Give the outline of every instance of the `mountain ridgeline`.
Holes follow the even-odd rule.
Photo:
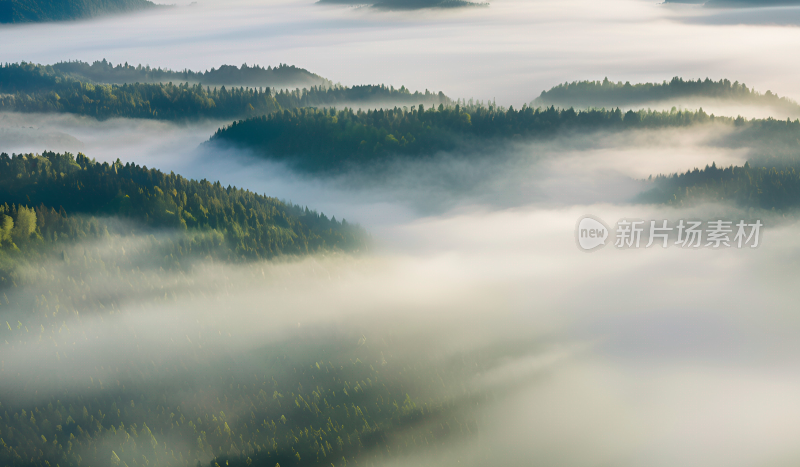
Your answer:
[[[161,6],[147,0],[81,0],[77,1],[57,0],[0,0],[0,23],[14,23],[58,21],[82,19],[106,15],[153,9]]]
[[[704,168],[670,175],[660,175],[651,180],[653,186],[639,197],[640,202],[666,204],[677,206],[689,206],[704,202],[729,203],[745,208],[757,208],[784,212],[800,208],[800,171],[793,167],[755,167],[747,163],[743,166],[732,166],[725,168],[720,168],[713,164]]]
[[[644,83],[634,84],[610,81],[606,78],[602,81],[579,81],[561,84],[541,93],[530,105],[535,106],[554,105],[564,107],[586,108],[595,107],[638,106],[656,102],[683,99],[696,99],[701,98],[723,100],[745,104],[778,107],[796,111],[800,115],[800,105],[785,97],[780,97],[770,91],[762,94],[737,81],[733,82],[726,79],[715,81],[709,79],[685,80],[675,76],[671,81],[660,83]]]
[[[193,84],[201,83],[205,85],[286,88],[319,86],[328,87],[334,85],[331,81],[302,68],[285,64],[281,64],[274,68],[270,66],[264,68],[258,65],[250,66],[244,64],[240,67],[225,65],[202,72],[189,70],[177,71],[140,65],[134,66],[127,63],[114,65],[104,59],[91,64],[80,61],[61,62],[51,65],[53,70],[70,76],[80,81],[107,84],[116,84],[186,82]]]
[[[445,107],[441,104],[438,109],[420,107],[407,110],[399,108],[363,111],[348,109],[297,109],[239,121],[217,131],[208,144],[229,144],[250,149],[265,158],[284,162],[307,172],[336,172],[355,167],[363,167],[392,158],[426,158],[442,151],[458,151],[465,154],[475,153],[504,143],[550,137],[569,132],[591,133],[597,131],[618,131],[630,129],[681,127],[713,122],[736,126],[738,135],[747,140],[783,140],[788,147],[796,149],[798,122],[764,120],[756,122],[709,115],[703,111],[629,111],[624,113],[618,109],[576,111],[572,109],[542,108],[502,109],[491,106]]]
[[[443,93],[412,93],[404,87],[397,89],[385,86],[313,86],[309,88],[291,90],[257,87],[214,87],[185,83],[147,83],[103,84],[76,79],[76,74],[61,70],[59,65],[49,66],[22,63],[0,65],[0,110],[23,112],[56,112],[90,116],[99,119],[119,117],[177,120],[194,120],[207,118],[226,119],[244,118],[273,113],[282,109],[310,106],[324,106],[360,103],[367,106],[374,102],[391,102],[409,105],[451,103]]]
[[[220,247],[213,255],[226,259],[268,259],[283,255],[302,255],[323,250],[357,251],[364,248],[366,236],[361,228],[310,210],[248,191],[203,180],[197,181],[128,163],[99,163],[84,156],[47,152],[40,156],[0,154],[0,199],[4,204],[0,222],[4,226],[0,236],[0,250],[8,255],[26,248],[34,251],[49,242],[84,238],[88,231],[94,235],[108,232],[109,218],[128,220],[121,234],[156,230],[190,234],[183,249]]]

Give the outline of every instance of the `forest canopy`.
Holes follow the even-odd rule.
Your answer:
[[[777,106],[800,112],[800,106],[795,102],[785,97],[780,97],[770,91],[762,94],[737,81],[733,82],[726,79],[715,81],[709,79],[685,80],[675,76],[670,82],[656,83],[641,83],[635,84],[609,81],[607,77],[602,81],[578,81],[560,84],[543,93],[531,103],[532,106],[551,105],[566,107],[574,106],[578,108],[599,107],[634,106],[680,98],[708,98],[733,101],[752,105]]]
[[[274,68],[270,66],[265,68],[258,65],[249,66],[245,63],[239,67],[226,65],[199,72],[186,69],[182,71],[150,67],[149,65],[131,65],[127,63],[114,65],[104,59],[91,64],[80,61],[61,62],[51,65],[54,70],[68,75],[80,81],[108,84],[187,82],[191,84],[201,83],[214,86],[235,86],[285,88],[320,86],[333,86],[332,82],[318,75],[292,65],[280,64]]]
[[[238,121],[217,131],[210,140],[211,145],[223,143],[252,149],[263,157],[284,162],[308,172],[336,172],[352,166],[363,166],[392,157],[416,158],[433,156],[436,152],[459,150],[466,153],[504,142],[555,136],[560,133],[572,131],[590,132],[599,130],[614,131],[635,128],[681,127],[710,122],[740,125],[743,130],[752,125],[741,118],[716,117],[701,111],[655,111],[585,110],[524,107],[520,110],[478,106],[448,107],[441,105],[437,109],[420,107],[410,109],[400,108],[360,111],[349,109],[299,109]],[[797,140],[795,130],[800,124],[795,122],[764,121],[764,127],[789,142]]]
[[[221,256],[231,259],[267,259],[286,254],[301,255],[323,250],[357,251],[364,248],[365,234],[361,228],[314,211],[241,189],[205,180],[196,181],[129,163],[99,163],[83,155],[59,154],[48,152],[41,155],[14,155],[0,154],[0,199],[4,203],[0,208],[0,250],[14,251],[34,240],[42,242],[81,238],[104,227],[95,221],[87,223],[80,216],[127,218],[140,231],[160,229],[206,233],[217,239],[218,246],[226,246]]]
[[[800,205],[800,171],[793,167],[778,168],[756,167],[747,163],[743,166],[730,166],[726,168],[720,168],[713,164],[702,169],[697,168],[683,173],[656,176],[651,182],[653,186],[638,199],[643,202],[665,204],[680,206],[688,206],[704,202],[713,202],[732,203],[740,207],[784,211],[797,209]]]
[[[64,112],[104,119],[117,117],[180,120],[193,120],[205,118],[230,119],[258,116],[275,112],[281,109],[309,106],[323,106],[359,103],[388,102],[412,104],[450,104],[450,100],[443,93],[419,92],[412,93],[404,87],[398,88],[383,86],[313,86],[309,88],[290,90],[257,87],[211,87],[200,84],[172,83],[99,84],[76,79],[74,74],[60,70],[58,66],[46,66],[24,63],[0,65],[0,110],[23,112]]]
[[[0,23],[16,23],[72,20],[156,8],[161,6],[147,0],[87,0],[75,1],[53,0],[0,0]]]

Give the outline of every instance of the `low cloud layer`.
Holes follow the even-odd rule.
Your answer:
[[[499,104],[520,106],[555,84],[579,79],[608,79],[636,82],[657,82],[677,76],[735,80],[794,98],[800,97],[800,87],[794,78],[800,70],[793,60],[793,29],[773,27],[793,16],[793,9],[747,9],[747,18],[764,15],[762,22],[741,17],[715,23],[715,19],[729,13],[687,6],[672,6],[636,0],[613,0],[601,3],[584,0],[530,2],[519,0],[496,2],[488,8],[440,9],[421,12],[383,12],[368,8],[323,7],[304,0],[254,3],[249,1],[223,2],[209,0],[187,8],[188,1],[174,9],[122,17],[46,25],[21,25],[0,29],[0,40],[9,52],[3,60],[48,63],[75,58],[90,62],[104,58],[114,63],[147,64],[161,68],[205,70],[225,64],[293,64],[345,85],[380,83],[418,90],[440,90],[454,98],[496,99]]]
[[[259,352],[280,347],[343,364],[354,360],[354,349],[368,349],[404,372],[399,385],[420,388],[416,371],[459,369],[443,390],[456,401],[453,410],[477,420],[477,435],[394,462],[398,465],[514,465],[526,463],[571,466],[743,466],[798,463],[800,324],[796,311],[800,227],[793,216],[767,217],[759,249],[604,248],[588,255],[575,245],[574,230],[577,219],[589,213],[611,224],[621,218],[662,219],[740,217],[760,214],[709,204],[688,210],[630,204],[647,176],[705,166],[744,163],[749,149],[719,147],[727,129],[718,127],[620,133],[487,148],[479,163],[455,154],[441,154],[418,164],[391,166],[376,183],[365,174],[314,180],[234,151],[206,152],[197,148],[223,121],[187,126],[163,122],[119,120],[100,122],[76,117],[8,114],[1,128],[21,134],[0,151],[65,150],[79,143],[90,157],[142,164],[192,177],[218,180],[303,204],[366,225],[376,240],[370,256],[330,255],[251,264],[185,263],[181,270],[164,270],[151,246],[175,234],[156,231],[152,237],[111,237],[99,243],[74,245],[23,270],[26,281],[0,298],[0,389],[4,406],[33,406],[62,393],[128,395],[137,384],[159,388],[176,401],[223,398],[229,375],[273,371]],[[295,64],[345,84],[380,82],[520,105],[557,82],[588,78],[656,82],[673,76],[727,78],[792,97],[799,95],[792,28],[703,24],[705,12],[632,0],[523,2],[514,0],[480,10],[436,11],[425,15],[318,6],[308,2],[211,2],[158,14],[45,26],[29,25],[0,29],[0,40],[10,52],[4,60],[50,62],[72,58],[202,69],[226,63]],[[71,304],[57,309],[51,297],[63,290]],[[29,313],[47,299],[47,315]],[[174,446],[197,442],[193,439],[167,439]],[[468,397],[477,392],[493,395],[476,402]]]
[[[36,400],[54,389],[126,385],[138,380],[153,385],[170,384],[172,378],[210,377],[226,373],[213,362],[245,361],[251,351],[299,337],[333,342],[349,334],[355,345],[385,345],[401,358],[442,361],[492,348],[499,359],[485,371],[461,376],[466,387],[494,392],[493,402],[474,408],[481,429],[478,441],[407,461],[416,465],[483,465],[487,457],[513,464],[532,457],[560,465],[593,465],[599,462],[623,465],[755,465],[776,457],[792,460],[800,406],[795,401],[800,380],[796,377],[800,355],[791,286],[800,252],[793,243],[799,229],[795,222],[768,223],[759,248],[689,251],[675,247],[623,251],[610,247],[588,255],[574,245],[575,220],[587,212],[611,222],[623,217],[671,218],[742,214],[710,205],[691,212],[661,208],[596,204],[554,209],[530,207],[496,211],[474,210],[426,218],[385,229],[380,249],[370,257],[318,257],[284,263],[200,266],[180,275],[142,267],[123,275],[136,285],[131,290],[124,280],[104,283],[102,273],[81,275],[95,295],[117,294],[118,309],[89,311],[64,319],[64,327],[51,338],[25,323],[6,340],[2,371],[16,378],[2,378],[0,390]],[[20,293],[40,294],[79,260],[79,251],[69,251],[73,265],[54,263],[29,273],[45,275]],[[113,238],[108,244],[87,247],[110,265],[115,255],[134,254],[137,246]]]
[[[153,237],[112,237],[100,243],[76,245],[23,271],[24,288],[7,291],[9,303],[51,299],[53,290],[75,295],[73,314],[59,315],[47,329],[21,306],[1,309],[3,349],[0,385],[5,404],[34,405],[65,389],[91,395],[111,390],[126,395],[135,387],[175,387],[173,404],[203,388],[203,397],[224,397],[202,384],[238,373],[278,371],[256,357],[266,348],[294,348],[299,341],[322,347],[326,359],[349,361],[353,348],[372,348],[390,363],[446,371],[455,361],[476,366],[451,376],[444,391],[465,388],[456,412],[476,421],[480,434],[396,462],[411,465],[485,465],[488,459],[513,465],[533,458],[556,465],[757,465],[776,458],[792,461],[800,407],[794,401],[800,382],[796,377],[800,355],[792,293],[800,252],[794,242],[799,228],[794,219],[767,215],[759,249],[686,250],[677,247],[622,250],[609,246],[589,255],[576,248],[574,223],[588,213],[612,224],[618,219],[742,218],[754,215],[728,206],[707,205],[688,210],[629,204],[647,176],[711,164],[740,164],[747,150],[715,148],[712,143],[727,134],[724,127],[713,126],[575,137],[507,147],[483,165],[450,153],[417,165],[399,166],[377,184],[359,173],[343,179],[308,179],[241,154],[167,150],[155,139],[128,148],[127,154],[166,169],[212,170],[222,180],[301,201],[363,222],[376,237],[372,254],[356,257],[332,255],[248,265],[185,261],[182,270],[163,271],[155,245],[174,234],[160,233]],[[114,128],[114,121],[88,125],[55,120],[53,126],[73,123],[99,151],[120,134],[101,135],[98,128]],[[195,129],[144,121],[131,135],[170,129],[177,141],[197,138]],[[470,394],[493,393],[492,400],[474,404]],[[168,438],[176,446],[194,441]]]

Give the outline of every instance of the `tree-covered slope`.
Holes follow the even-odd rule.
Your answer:
[[[303,68],[282,64],[274,68],[270,66],[264,68],[258,65],[250,66],[244,64],[240,67],[226,65],[200,72],[189,70],[177,71],[140,65],[134,66],[126,63],[114,65],[104,59],[91,64],[79,61],[60,62],[52,65],[53,70],[69,75],[80,81],[108,84],[187,82],[193,84],[200,83],[213,86],[234,86],[282,88],[291,87],[332,86],[332,82]]]
[[[162,229],[180,232],[188,231],[209,234],[201,241],[216,241],[231,258],[271,258],[285,254],[299,255],[326,249],[352,251],[363,249],[365,237],[361,228],[333,218],[248,191],[203,180],[197,181],[128,163],[101,164],[82,155],[45,153],[41,156],[0,154],[0,202],[4,203],[0,217],[2,228],[0,248],[15,251],[24,245],[36,250],[38,243],[82,236],[81,231],[98,231],[83,220],[75,220],[75,216],[118,217],[141,229]]]
[[[0,0],[0,23],[16,23],[72,20],[156,8],[156,4],[147,0]]]
[[[392,103],[403,105],[451,103],[443,93],[412,93],[404,87],[397,89],[385,86],[313,86],[309,88],[291,90],[256,87],[213,87],[197,83],[151,83],[101,84],[76,78],[77,74],[62,70],[58,67],[24,63],[0,65],[0,110],[23,112],[63,112],[90,116],[100,119],[117,117],[189,120],[206,118],[225,119],[243,118],[273,113],[283,108],[353,104]],[[101,78],[101,72],[94,78]]]
[[[704,98],[724,100],[752,105],[777,106],[799,111],[800,107],[795,102],[768,91],[762,94],[737,81],[731,82],[725,79],[717,81],[709,80],[685,80],[675,76],[671,81],[660,83],[644,83],[634,84],[610,81],[606,78],[602,81],[579,81],[561,84],[541,93],[539,97],[534,100],[531,105],[552,105],[577,108],[598,107],[636,106],[661,101]]]
[[[253,88],[212,88],[199,85],[179,84],[130,84],[118,85],[81,82],[51,67],[24,63],[0,66],[0,94],[0,110],[11,110],[21,112],[64,112],[90,116],[100,119],[120,117],[165,119],[236,118],[246,115],[259,115],[276,111],[279,107],[269,90]]]
[[[576,112],[572,109],[541,108],[499,109],[493,107],[447,108],[442,105],[437,109],[431,108],[393,109],[362,111],[326,109],[300,109],[239,121],[217,131],[210,140],[210,145],[225,143],[253,149],[264,157],[286,162],[303,170],[313,172],[339,171],[354,165],[363,166],[391,157],[417,158],[430,156],[440,151],[460,150],[468,152],[502,142],[550,136],[566,131],[620,130],[628,128],[654,128],[689,125],[713,121],[730,122],[734,120],[710,116],[703,112],[662,112],[644,111],[623,113],[619,110],[593,110]]]
[[[782,168],[755,167],[746,162],[745,166],[720,168],[713,164],[704,168],[670,175],[659,175],[652,180],[652,187],[640,197],[640,201],[646,202],[684,206],[705,202],[732,203],[740,207],[782,211],[800,208],[800,171],[792,167]]]

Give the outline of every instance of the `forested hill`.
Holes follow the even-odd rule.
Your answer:
[[[619,109],[581,111],[524,107],[520,110],[489,107],[445,107],[441,104],[438,109],[418,107],[407,110],[398,108],[364,111],[325,109],[297,109],[239,121],[217,131],[211,139],[210,144],[229,144],[251,148],[264,157],[283,161],[309,172],[341,171],[351,165],[362,166],[394,156],[410,158],[428,157],[440,151],[460,150],[468,152],[503,142],[550,136],[566,131],[585,131],[682,126],[714,121],[733,123],[732,119],[711,116],[703,112],[676,112],[630,111],[624,114]]]
[[[45,248],[50,243],[108,234],[108,228],[123,229],[122,234],[152,230],[189,234],[184,241],[182,251],[186,253],[193,249],[225,259],[248,259],[271,258],[282,255],[301,255],[323,250],[355,251],[364,248],[365,234],[361,228],[304,208],[244,190],[205,180],[196,181],[129,163],[99,163],[82,155],[58,154],[50,152],[42,155],[0,155],[0,267],[5,256],[19,250]],[[107,218],[127,219],[128,223],[111,223]]]
[[[561,84],[541,93],[539,97],[532,102],[532,106],[551,105],[581,108],[598,107],[636,106],[654,102],[672,100],[683,98],[705,98],[725,100],[752,105],[776,106],[798,111],[800,114],[800,106],[795,102],[785,97],[780,97],[770,91],[762,94],[737,81],[733,83],[726,79],[715,81],[709,79],[701,80],[684,80],[676,76],[670,82],[656,83],[644,83],[634,84],[610,81],[606,78],[602,81],[579,81]]]
[[[78,1],[70,0],[0,0],[0,23],[16,23],[72,20],[155,8],[159,6],[148,0],[82,0]]]
[[[780,168],[755,167],[746,162],[745,166],[720,168],[713,164],[704,168],[666,176],[660,175],[652,180],[652,188],[640,197],[640,201],[654,203],[686,206],[704,202],[713,202],[732,203],[741,207],[783,211],[797,209],[800,205],[800,171],[792,167]]]
[[[104,59],[91,64],[79,61],[60,62],[52,65],[53,70],[69,75],[81,81],[106,84],[159,83],[178,82],[199,83],[215,86],[233,86],[287,88],[321,86],[333,86],[332,82],[303,68],[282,64],[274,68],[270,66],[265,68],[258,65],[249,66],[245,63],[240,67],[226,65],[200,72],[189,70],[177,71],[140,65],[118,64],[114,65]]]
[[[399,89],[383,86],[326,87],[318,86],[295,91],[256,87],[212,87],[199,84],[177,83],[100,84],[82,81],[56,67],[21,63],[0,65],[0,110],[24,112],[64,112],[90,116],[100,119],[119,117],[189,120],[205,118],[232,119],[268,114],[284,108],[307,106],[351,105],[359,103],[366,106],[390,102],[402,105],[451,103],[443,93],[412,93],[403,86]]]

